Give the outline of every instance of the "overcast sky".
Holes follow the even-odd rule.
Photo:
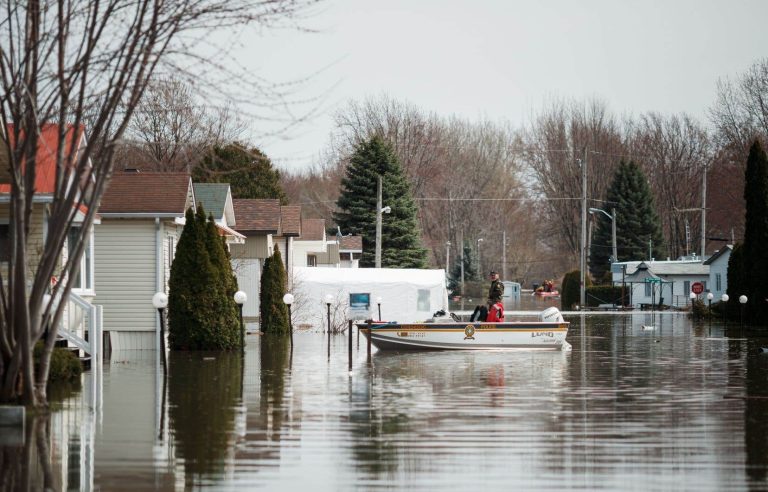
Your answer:
[[[444,116],[457,115],[472,120],[484,118],[520,126],[546,101],[554,97],[602,98],[616,115],[655,111],[667,114],[686,112],[704,121],[715,98],[717,78],[737,76],[759,58],[768,57],[768,0],[589,0],[485,0],[463,1],[417,0],[325,0],[320,9],[302,23],[315,33],[286,30],[247,40],[248,67],[275,82],[302,78],[321,70],[301,89],[300,96],[323,95],[319,114],[279,138],[261,138],[258,132],[271,130],[263,126],[255,128],[253,139],[282,169],[301,169],[316,160],[333,130],[332,113],[350,100],[385,94]]]

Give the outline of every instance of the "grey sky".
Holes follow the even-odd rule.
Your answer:
[[[327,143],[333,127],[332,112],[349,100],[384,94],[445,116],[454,114],[473,120],[481,118],[521,125],[551,97],[603,98],[615,114],[638,114],[652,110],[668,114],[686,112],[702,120],[715,98],[717,78],[738,75],[757,59],[768,56],[768,0],[694,1],[690,0],[596,1],[489,1],[388,0],[384,1],[327,0],[321,10],[303,23],[319,32],[305,33],[287,30],[253,39],[250,67],[273,81],[301,78],[326,67],[301,90],[301,96],[317,95],[332,87],[324,98],[322,113],[278,139],[254,139],[282,169],[299,169],[308,166]]]

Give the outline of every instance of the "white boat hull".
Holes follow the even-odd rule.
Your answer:
[[[571,345],[566,341],[568,322],[508,322],[504,323],[464,322],[408,324],[386,323],[358,324],[361,330],[379,350],[503,350],[516,349],[559,350],[569,350]]]

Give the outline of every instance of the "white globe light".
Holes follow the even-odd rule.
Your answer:
[[[739,301],[742,305],[743,304],[747,303],[748,299],[746,295],[742,295],[739,297]]]
[[[234,295],[234,299],[237,304],[240,305],[244,304],[247,300],[247,295],[245,292],[241,291],[237,291]]]
[[[376,298],[376,302],[379,304],[381,304],[383,299],[381,298],[383,297],[379,296]]]
[[[697,296],[696,295],[694,292],[690,292],[689,296],[690,296],[691,299],[696,299]]]
[[[283,300],[284,304],[289,305],[293,304],[294,300],[294,296],[290,293],[286,293],[283,297]]]
[[[168,296],[163,292],[158,292],[152,297],[152,302],[153,306],[157,309],[162,309],[168,306]]]
[[[723,294],[721,297],[722,302],[728,302],[729,300],[729,296],[727,294]]]
[[[328,294],[325,296],[325,300],[326,304],[330,304],[333,302],[334,298],[331,294]]]
[[[712,292],[708,292],[710,293],[707,293],[707,299],[711,301],[714,297],[714,294]]]

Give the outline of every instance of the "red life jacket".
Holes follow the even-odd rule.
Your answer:
[[[501,302],[497,302],[489,308],[488,314],[486,320],[488,322],[504,322],[504,317],[503,306]]]

